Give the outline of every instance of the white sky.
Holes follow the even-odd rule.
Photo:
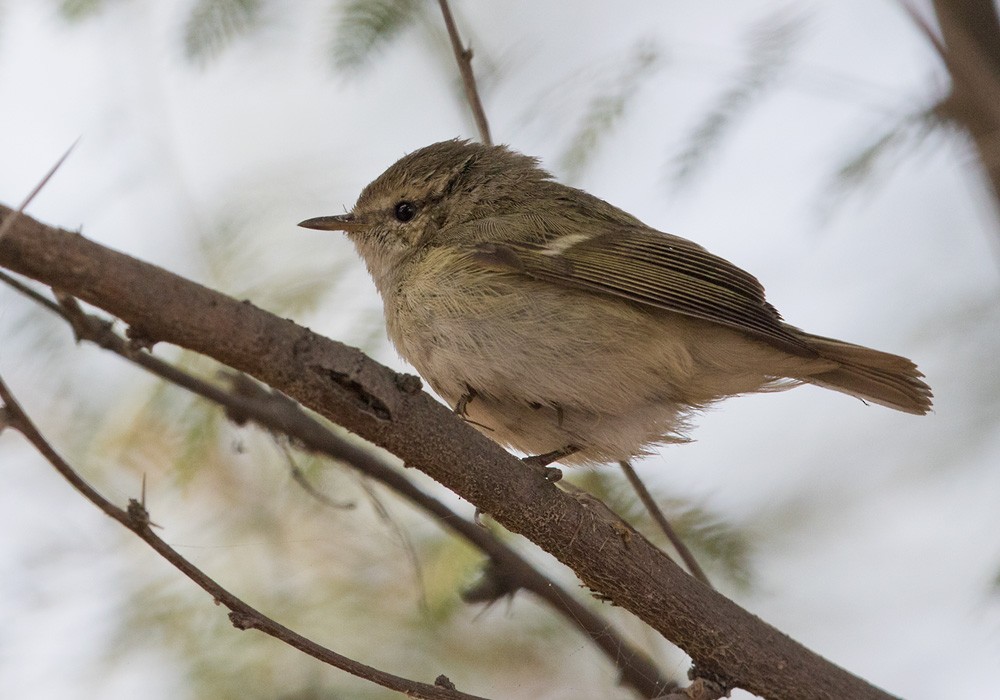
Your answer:
[[[894,3],[847,0],[793,4],[808,20],[789,69],[765,98],[749,109],[691,185],[675,192],[665,176],[670,157],[745,63],[747,27],[787,2],[715,2],[457,3],[462,25],[475,35],[480,56],[496,60],[503,73],[483,87],[495,139],[541,158],[554,171],[592,87],[612,83],[616,64],[642,38],[663,48],[664,65],[644,84],[621,125],[608,136],[577,183],[661,229],[694,239],[756,274],[788,321],[810,330],[910,356],[922,367],[935,391],[935,414],[917,419],[809,387],[779,395],[730,400],[700,419],[693,445],[672,448],[640,465],[644,475],[672,493],[697,498],[750,529],[755,538],[757,587],[736,600],[778,628],[854,672],[905,698],[990,697],[1000,679],[1000,599],[991,582],[1000,570],[1000,406],[997,223],[981,196],[972,157],[953,143],[924,150],[836,209],[823,209],[821,195],[836,167],[892,118],[925,104],[939,78],[932,54]],[[97,19],[66,27],[49,1],[0,4],[0,202],[15,206],[75,138],[84,138],[29,213],[200,281],[213,279],[194,235],[228,218],[242,223],[272,256],[273,270],[237,269],[231,292],[238,295],[264,280],[346,266],[349,294],[331,311],[296,319],[335,338],[360,345],[359,320],[381,307],[348,244],[294,228],[297,220],[350,208],[360,188],[402,154],[433,141],[474,134],[451,85],[441,79],[440,60],[413,31],[358,77],[334,76],[323,54],[334,22],[326,2],[266,3],[271,21],[202,70],[183,61],[180,35],[186,12],[171,3],[117,0]],[[56,583],[26,579],[22,563],[38,556],[63,557],[65,576],[74,579],[73,551],[41,552],[33,534],[56,518],[107,544],[106,567],[116,571],[114,526],[92,517],[6,433],[0,451],[8,486],[0,495],[0,633],[0,696],[84,698],[77,681],[88,673],[94,607],[114,607],[101,582],[82,582],[72,598],[57,585],[45,620],[23,614],[17,601],[46,594]],[[1,344],[0,371],[16,390],[30,397],[43,370]],[[107,699],[134,695],[153,666],[125,669],[96,685]],[[0,289],[0,320],[7,334],[25,306],[14,294]],[[377,359],[399,364],[389,349]],[[55,675],[53,657],[69,665]]]

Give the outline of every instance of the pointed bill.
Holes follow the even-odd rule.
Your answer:
[[[324,216],[308,219],[299,223],[298,226],[316,230],[335,230],[348,232],[355,231],[361,228],[362,224],[356,220],[353,214],[349,213],[348,214],[329,216]]]

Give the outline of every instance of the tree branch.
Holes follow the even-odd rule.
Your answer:
[[[439,0],[439,4],[462,79],[465,93],[482,142],[486,146],[493,145],[486,115],[481,102],[471,63],[473,54],[471,48],[463,47],[456,25],[447,0]]]
[[[22,214],[0,244],[0,265],[62,290],[107,311],[131,325],[130,336],[176,344],[204,354],[259,379],[350,430],[387,449],[457,493],[511,531],[524,535],[573,569],[588,587],[636,615],[692,656],[699,676],[727,688],[738,687],[772,698],[881,700],[892,697],[817,655],[691,577],[642,536],[595,499],[566,494],[454,415],[451,410],[420,390],[413,379],[377,364],[357,350],[317,335],[288,321],[68,232],[46,226]],[[0,206],[5,220],[12,211]]]
[[[1000,158],[997,153],[1000,136],[1000,106],[996,99],[1000,86],[1000,20],[993,0],[933,0],[933,6],[941,31],[940,39],[928,22],[908,0],[899,0],[902,8],[936,51],[947,69],[951,80],[951,93],[939,104],[938,113],[955,123],[969,135],[977,151],[980,164],[992,190],[994,210],[1000,210]]]
[[[57,314],[70,324],[77,339],[89,341],[138,365],[161,378],[224,407],[229,417],[240,424],[250,420],[268,430],[289,436],[304,449],[343,462],[394,491],[434,517],[442,525],[468,541],[491,558],[490,575],[506,584],[501,595],[524,589],[538,596],[590,638],[619,670],[622,684],[633,688],[644,697],[654,697],[676,688],[677,684],[666,680],[654,664],[643,652],[626,641],[603,619],[536,569],[488,530],[460,516],[441,502],[421,490],[385,460],[344,440],[306,413],[294,402],[277,392],[270,392],[240,373],[232,377],[233,391],[226,391],[147,353],[138,351],[114,331],[110,323],[83,311],[73,298],[60,294],[60,304],[55,303],[1,271],[0,280]],[[325,501],[325,496],[313,491],[314,496]]]
[[[2,424],[18,430],[35,448],[75,489],[107,515],[129,529],[161,556],[230,611],[229,617],[233,625],[240,630],[257,629],[327,664],[411,697],[423,698],[427,700],[485,700],[456,690],[409,680],[366,665],[332,651],[282,625],[249,605],[230,592],[178,553],[152,531],[148,513],[143,502],[130,498],[127,510],[120,508],[106,499],[83,479],[48,443],[13,396],[4,381],[0,377],[0,397],[4,419]]]

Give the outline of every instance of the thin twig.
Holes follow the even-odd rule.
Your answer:
[[[243,422],[251,420],[270,431],[287,435],[302,448],[341,461],[399,494],[437,519],[439,523],[465,539],[489,556],[493,566],[510,582],[513,590],[524,589],[544,600],[574,626],[586,634],[618,669],[622,684],[633,688],[645,697],[653,697],[678,686],[667,680],[645,654],[618,635],[610,624],[540,572],[486,529],[457,514],[441,502],[422,491],[384,460],[344,440],[306,413],[294,402],[282,394],[268,390],[243,375],[234,375],[232,391],[226,391],[173,366],[146,352],[136,352],[125,339],[115,333],[110,323],[82,310],[72,297],[63,297],[59,305],[0,270],[0,279],[60,316],[72,326],[78,339],[90,341],[142,367],[165,380],[201,396],[225,408],[228,416]]]
[[[68,157],[79,141],[79,136],[55,163],[41,180],[32,190],[10,217],[4,220],[0,225],[0,240],[4,239],[3,238],[13,225],[16,220],[23,212],[35,197],[45,186],[56,172],[62,165]]]
[[[0,377],[0,398],[3,402],[7,425],[19,431],[52,466],[80,493],[107,515],[129,529],[171,564],[220,603],[230,610],[230,621],[240,630],[257,629],[327,664],[390,689],[415,697],[433,700],[483,700],[476,696],[403,678],[366,665],[332,651],[282,625],[249,605],[226,589],[178,553],[152,531],[148,512],[142,502],[131,498],[127,509],[123,509],[110,502],[84,480],[52,447],[38,430],[3,381]]]
[[[932,45],[942,61],[947,64],[949,60],[947,51],[943,43],[936,34],[929,23],[909,0],[898,0],[901,7]]]
[[[421,610],[426,611],[430,608],[427,602],[425,581],[419,555],[413,542],[406,531],[392,516],[388,509],[381,503],[375,490],[366,482],[363,474],[358,475],[359,485],[365,493],[379,518],[387,525],[400,542],[412,567],[419,592],[419,605]],[[351,510],[357,506],[352,502],[337,502],[314,487],[297,463],[288,443],[287,434],[271,430],[272,435],[279,444],[279,448],[287,461],[292,478],[305,492],[320,503],[332,509],[341,510]],[[232,379],[234,383],[243,382],[252,384],[252,380],[243,375],[236,374]]]
[[[46,297],[14,277],[1,270],[0,271],[0,280],[9,286],[56,314],[62,316],[65,320],[69,321],[65,312],[57,303]]]
[[[692,575],[706,585],[712,587],[708,578],[682,539],[674,530],[657,503],[643,482],[628,461],[623,460],[619,463],[627,479],[654,520],[676,550]]]
[[[466,96],[482,142],[486,146],[492,145],[492,141],[488,123],[480,98],[471,63],[473,53],[471,48],[465,48],[462,43],[449,5],[447,0],[439,0],[443,17],[461,75]]]

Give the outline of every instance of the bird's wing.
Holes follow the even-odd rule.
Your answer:
[[[477,221],[479,243],[472,243],[471,256],[480,264],[552,283],[629,300],[640,305],[682,314],[735,328],[797,355],[815,355],[814,351],[789,327],[783,323],[779,314],[765,299],[763,287],[756,278],[724,259],[685,239],[660,232],[642,225],[611,225],[595,235],[576,233],[568,225],[560,231],[537,231],[525,241],[482,240],[482,231],[509,228],[511,222],[499,222]],[[535,226],[545,226],[538,218],[532,218]]]

